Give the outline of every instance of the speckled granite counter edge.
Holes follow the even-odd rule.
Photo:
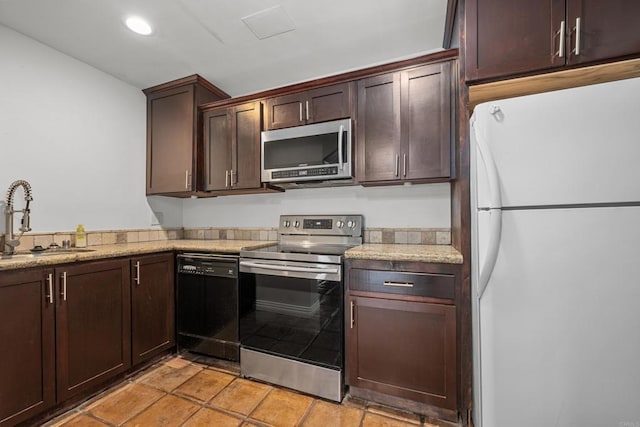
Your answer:
[[[162,241],[106,245],[91,247],[92,251],[42,256],[34,255],[27,258],[5,259],[0,259],[0,271],[43,266],[51,266],[86,261],[170,251],[192,251],[216,253],[238,253],[242,250],[253,249],[269,246],[278,243],[274,241],[228,240],[169,240]]]
[[[377,260],[388,261],[411,261],[435,263],[462,264],[463,260],[462,254],[450,245],[416,245],[394,244],[365,244],[350,249],[345,252],[345,258],[352,259]]]

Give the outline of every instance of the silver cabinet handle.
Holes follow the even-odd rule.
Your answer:
[[[236,183],[237,185],[237,171],[234,171],[233,168],[230,172],[230,186],[233,187]]]
[[[396,287],[403,287],[412,288],[414,285],[414,283],[410,282],[398,282],[386,281],[382,284],[385,286]]]
[[[565,40],[566,24],[564,20],[561,21],[560,30],[555,34],[559,34],[559,49],[557,53],[560,58],[563,58],[565,54]]]
[[[577,56],[581,55],[580,54],[581,34],[581,19],[579,16],[577,19],[576,17],[575,36],[575,48],[572,52]]]
[[[187,190],[190,189],[190,178],[191,176],[188,169],[187,171],[186,169],[185,174],[185,187]]]
[[[299,121],[302,122],[303,122],[303,106],[301,102],[299,104]]]
[[[396,159],[395,170],[394,176],[397,177],[399,176],[399,172],[400,154],[396,155]]]
[[[227,169],[225,172],[225,188],[228,187],[229,187],[229,172]]]
[[[306,119],[308,122],[310,118],[309,111],[309,102],[307,99],[306,104]]]
[[[134,283],[135,281],[136,285],[140,285],[140,263],[138,260],[135,264],[135,266],[136,274],[134,278]]]
[[[355,322],[354,311],[354,307],[355,305],[352,299],[350,302],[350,328],[353,329]]]
[[[48,295],[45,297],[49,299],[49,303],[52,304],[54,303],[53,288],[53,274],[49,273],[47,277],[48,291]]]
[[[403,176],[406,177],[407,175],[407,154],[405,153],[403,157]]]
[[[67,300],[67,274],[68,273],[64,272],[62,274],[62,290],[61,294],[64,302],[65,301]]]

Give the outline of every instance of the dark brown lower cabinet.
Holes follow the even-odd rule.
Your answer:
[[[57,376],[57,401],[61,402],[91,389],[112,377],[127,370],[131,366],[130,279],[129,259],[116,259],[65,266],[55,269],[56,315],[56,354]]]
[[[446,305],[362,297],[351,297],[350,302],[353,306],[354,316],[353,327],[347,342],[349,358],[348,371],[348,384],[363,388],[449,409],[455,409],[456,380],[455,323],[456,307]]]
[[[174,279],[174,257],[172,253],[142,256],[131,260],[132,275],[131,286],[132,361],[133,365],[146,361],[175,345],[175,302]]]
[[[346,380],[351,396],[372,400],[437,417],[455,421],[458,414],[458,396],[457,311],[455,303],[458,278],[455,267],[421,263],[348,260],[346,264],[346,285],[345,304]]]
[[[34,270],[3,272],[0,276],[0,342],[2,346],[0,353],[0,426],[13,426],[46,410],[55,404],[54,305],[50,299],[48,279],[53,281],[53,270]]]

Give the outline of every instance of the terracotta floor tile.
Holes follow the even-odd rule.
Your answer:
[[[181,398],[171,395],[167,395],[155,403],[138,415],[126,423],[125,426],[130,427],[145,427],[149,426],[166,427],[179,426],[200,408],[200,406]]]
[[[154,402],[161,398],[165,393],[153,388],[140,384],[130,384],[125,387],[107,395],[94,403],[87,407],[88,412],[100,419],[116,425],[120,425],[146,408]]]
[[[366,411],[376,414],[391,418],[397,419],[404,422],[416,424],[420,424],[421,420],[419,415],[400,410],[387,407],[383,407],[375,404],[369,404]]]
[[[171,391],[185,382],[203,369],[201,368],[189,365],[179,369],[177,369],[167,366],[162,366],[154,370],[137,381],[160,389],[169,392]]]
[[[264,398],[272,388],[266,385],[238,378],[229,385],[216,396],[210,403],[211,407],[216,407],[246,415],[250,414]]]
[[[308,414],[305,417],[301,425],[305,427],[357,427],[360,425],[364,412],[361,410],[330,403],[324,401],[316,400]]]
[[[83,414],[74,417],[69,421],[61,425],[65,427],[104,427],[109,425],[104,423],[103,423],[93,418]]]
[[[180,369],[191,365],[191,363],[189,360],[179,357],[175,357],[164,362],[164,366],[168,366],[176,369]]]
[[[276,389],[271,392],[249,416],[253,419],[279,427],[292,427],[297,425],[313,401],[313,398],[282,390]]]
[[[386,417],[368,412],[366,412],[362,423],[362,427],[403,427],[414,426],[417,424],[410,423],[396,419]]]
[[[206,369],[198,373],[174,390],[174,393],[185,395],[203,402],[209,401],[211,399],[236,378],[237,377],[231,375],[212,370]]]
[[[215,410],[207,408],[202,408],[184,424],[181,427],[206,427],[210,426],[221,427],[237,427],[242,423],[242,419],[236,418]]]
[[[74,418],[82,414],[74,409],[57,417],[53,419],[42,425],[42,427],[59,427],[70,421]]]
[[[353,396],[347,395],[343,400],[341,404],[344,406],[365,410],[367,406],[367,402],[361,399],[352,397]]]

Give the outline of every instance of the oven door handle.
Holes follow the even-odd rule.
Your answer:
[[[336,274],[340,271],[337,267],[327,268],[307,267],[303,267],[287,265],[278,265],[261,263],[245,261],[240,261],[240,266],[259,268],[267,270],[284,271],[306,272],[309,273],[328,273]]]

